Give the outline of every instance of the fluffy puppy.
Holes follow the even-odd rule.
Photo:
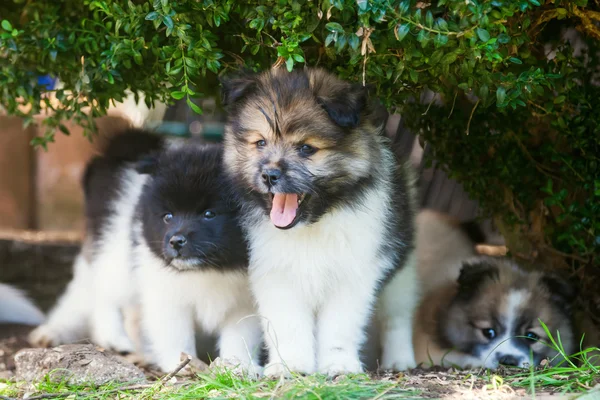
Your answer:
[[[130,223],[126,220],[120,222],[119,226],[115,226],[114,216],[120,212],[131,213],[132,205],[123,200],[132,196],[127,191],[127,183],[124,179],[128,174],[133,176],[132,170],[134,163],[144,156],[161,150],[166,147],[164,140],[158,136],[139,130],[132,129],[100,142],[99,149],[101,154],[92,158],[86,167],[82,180],[82,187],[84,194],[84,207],[86,222],[86,234],[81,250],[73,263],[73,278],[50,312],[44,324],[33,330],[29,336],[29,341],[34,345],[46,347],[92,339],[99,345],[122,352],[131,352],[135,348],[129,336],[119,329],[115,335],[106,324],[106,332],[101,316],[96,323],[99,327],[99,331],[92,333],[95,285],[113,286],[115,294],[136,293],[131,288],[131,265],[125,267],[113,277],[114,281],[104,284],[97,280],[103,278],[105,269],[98,267],[92,268],[91,264],[101,265],[108,257],[110,263],[111,252],[103,255],[105,249],[102,245],[109,229],[119,231],[120,237],[127,237]],[[116,319],[121,320],[121,309],[115,305]],[[124,303],[120,298],[114,301],[118,304]],[[121,327],[122,323],[109,325]]]
[[[381,339],[386,350],[383,364],[385,368],[403,369],[414,364],[411,337],[412,312],[417,300],[412,240],[413,232],[413,202],[408,171],[397,163],[382,134],[386,113],[381,105],[369,98],[363,87],[342,81],[322,70],[310,69],[290,73],[279,68],[258,74],[241,76],[223,81],[223,101],[228,107],[229,117],[225,132],[225,164],[229,177],[233,180],[242,209],[241,222],[249,242],[251,286],[259,307],[269,358],[265,371],[266,375],[279,375],[292,371],[306,373],[319,372],[329,374],[362,372],[359,350],[365,338],[365,327],[380,294],[379,312],[384,325]],[[387,291],[396,292],[396,296],[386,296]]]
[[[163,370],[170,370],[178,364],[181,351],[196,356],[194,343],[196,323],[207,332],[219,334],[220,355],[225,358],[236,359],[245,366],[252,364],[252,351],[260,344],[260,325],[256,319],[246,318],[254,313],[253,303],[248,284],[246,246],[237,222],[237,211],[227,199],[221,165],[222,150],[219,146],[168,148],[161,151],[134,163],[114,164],[114,150],[92,163],[86,174],[86,191],[96,202],[88,201],[89,240],[75,264],[76,275],[54,314],[63,316],[60,321],[51,318],[48,326],[32,334],[33,341],[55,342],[76,336],[66,328],[73,328],[75,323],[68,321],[67,312],[79,312],[86,322],[80,331],[88,331],[93,341],[101,346],[123,352],[140,350],[124,323],[124,316],[140,314],[142,339],[148,360]],[[77,268],[85,273],[77,276]],[[122,148],[113,144],[112,149]]]
[[[178,365],[181,351],[196,356],[194,326],[198,324],[205,333],[218,334],[219,357],[238,362],[241,368],[256,368],[262,340],[260,324],[256,317],[248,280],[246,245],[237,221],[237,210],[227,196],[225,178],[221,172],[222,149],[219,145],[206,147],[168,151],[159,157],[145,160],[138,165],[138,170],[150,177],[143,187],[133,220],[132,256],[137,268],[135,274],[140,289],[142,331],[148,343],[152,361],[165,371]]]
[[[555,338],[558,331],[565,350],[569,355],[575,350],[572,305],[574,294],[570,286],[560,279],[547,273],[526,271],[508,258],[479,256],[469,257],[474,251],[474,245],[456,223],[444,216],[428,213],[425,217],[416,219],[427,226],[418,225],[417,247],[419,256],[419,275],[425,284],[424,296],[416,312],[413,338],[416,362],[424,366],[437,365],[448,366],[497,368],[500,364],[523,367],[532,363],[538,366],[542,359],[558,360],[556,351],[546,343],[551,343],[540,322],[544,323]],[[442,240],[432,241],[436,236]],[[421,252],[428,248],[432,252]]]

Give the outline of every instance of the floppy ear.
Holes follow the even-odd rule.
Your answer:
[[[338,125],[345,128],[356,128],[360,122],[361,116],[365,110],[368,96],[367,91],[364,87],[356,84],[352,84],[345,87],[335,87],[331,93],[323,93],[317,94],[317,101],[328,114],[331,119]]]
[[[243,72],[237,76],[224,77],[220,79],[222,87],[221,92],[221,101],[224,106],[230,106],[249,94],[256,86],[256,74],[248,72]]]
[[[568,281],[557,275],[552,273],[544,273],[540,279],[541,284],[547,288],[550,294],[550,298],[553,303],[567,311],[570,311],[574,301],[575,301],[577,294],[574,287]]]
[[[468,261],[463,263],[458,280],[459,289],[458,290],[457,296],[462,299],[467,299],[477,292],[478,289],[485,280],[489,279],[493,279],[497,277],[499,273],[497,266],[488,263],[482,260],[478,260],[473,262]]]
[[[141,174],[150,174],[150,175],[154,174],[158,166],[158,154],[150,154],[143,157],[134,164],[134,167],[137,172]]]

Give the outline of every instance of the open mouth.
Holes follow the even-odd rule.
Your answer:
[[[271,203],[271,208],[270,217],[273,224],[280,229],[289,229],[296,225],[300,218],[301,214],[301,205],[307,198],[306,194],[273,193],[270,193]]]

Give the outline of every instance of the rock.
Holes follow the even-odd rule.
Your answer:
[[[65,381],[71,384],[103,385],[109,382],[128,383],[142,383],[146,381],[144,374],[141,370],[121,357],[104,351],[92,345],[64,345],[49,349],[30,348],[21,350],[15,355],[16,375],[16,381],[37,382],[44,380],[46,375],[49,375],[49,379],[54,382],[61,382]]]

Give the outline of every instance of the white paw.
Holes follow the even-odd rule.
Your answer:
[[[416,367],[416,363],[413,354],[406,352],[408,353],[403,354],[399,354],[393,358],[384,356],[382,361],[381,368],[384,370],[392,370],[397,372],[406,370],[411,369]]]
[[[45,324],[39,326],[29,333],[28,339],[29,343],[37,347],[52,347],[61,345],[69,343],[68,339],[64,337],[54,328],[49,325]]]
[[[352,374],[358,374],[364,372],[362,364],[358,358],[343,354],[333,354],[328,357],[321,360],[319,365],[318,372],[332,377],[341,375]]]
[[[270,362],[264,367],[264,376],[275,378],[284,377],[288,378],[291,377],[292,373],[296,373],[308,375],[314,373],[314,368],[302,363],[285,362],[281,361],[276,361]]]
[[[211,363],[210,368],[213,369],[225,369],[231,372],[235,375],[251,379],[257,379],[261,377],[263,373],[263,369],[258,365],[252,362],[243,362],[236,358],[229,358],[223,359],[218,357]]]
[[[124,335],[120,335],[112,338],[108,338],[96,337],[94,340],[95,344],[106,349],[109,349],[121,353],[131,353],[135,352],[135,347],[133,343],[128,336]]]

